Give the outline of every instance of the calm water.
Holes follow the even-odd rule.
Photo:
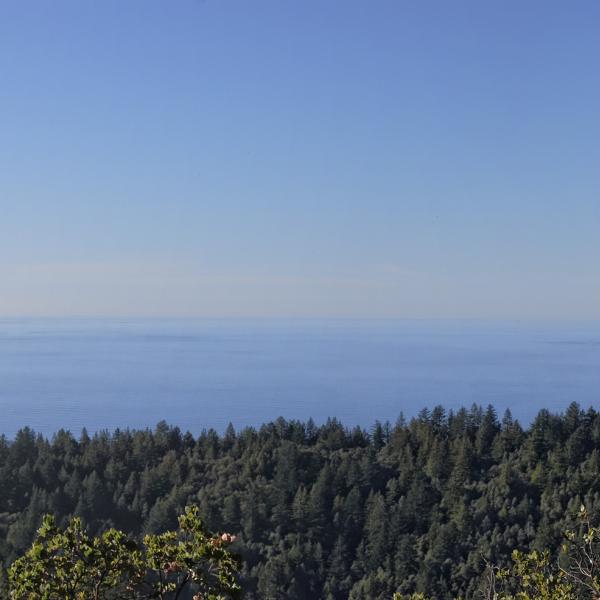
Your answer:
[[[410,417],[426,406],[441,404],[448,408],[493,403],[501,412],[508,406],[525,423],[542,407],[562,411],[572,400],[587,406],[600,406],[600,324],[438,321],[351,321],[49,320],[0,320],[0,431],[12,436],[24,424],[48,434],[65,427],[77,433],[85,426],[90,430],[152,426],[162,419],[196,433],[206,426],[222,430],[230,420],[236,426],[257,425],[281,416],[306,420],[311,415],[318,423],[333,415],[350,425],[370,426],[375,419],[395,421],[401,411]]]

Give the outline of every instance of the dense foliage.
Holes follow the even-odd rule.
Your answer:
[[[488,563],[481,585],[480,597],[485,600],[597,600],[600,596],[600,528],[592,526],[587,508],[583,504],[580,508],[580,529],[565,532],[565,540],[557,557],[552,557],[549,550],[540,551],[532,550],[527,553],[517,550],[512,553],[512,563],[507,567],[499,567]],[[395,593],[392,600],[436,600],[421,593],[406,595]]]
[[[179,517],[179,530],[145,535],[141,545],[116,529],[109,529],[97,537],[89,537],[79,517],[74,517],[64,529],[58,528],[52,515],[46,515],[30,549],[9,567],[10,600],[182,600],[193,596],[193,600],[232,600],[239,596],[239,585],[236,577],[238,564],[227,548],[233,537],[228,533],[212,536],[207,533],[198,515],[197,506],[185,508],[185,513]]]
[[[49,441],[25,428],[11,441],[0,438],[0,555],[6,566],[29,547],[44,513],[54,513],[63,527],[71,516],[80,516],[94,535],[114,526],[136,536],[176,528],[178,515],[186,504],[197,504],[210,531],[230,531],[239,537],[232,548],[244,557],[243,582],[246,598],[335,599],[391,598],[395,591],[405,595],[420,592],[436,598],[475,598],[488,563],[508,567],[513,549],[557,553],[563,539],[562,532],[576,527],[580,504],[585,504],[593,521],[600,516],[600,413],[573,405],[561,416],[542,410],[526,431],[507,414],[499,423],[494,409],[474,408],[447,414],[439,407],[393,426],[377,423],[369,433],[359,428],[348,430],[334,419],[321,426],[280,419],[257,430],[249,428],[236,434],[231,426],[222,436],[209,430],[196,437],[160,423],[154,431],[120,431],[75,437],[60,431]]]

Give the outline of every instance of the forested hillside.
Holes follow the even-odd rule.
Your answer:
[[[243,557],[245,598],[336,599],[391,598],[394,592],[422,591],[436,598],[475,597],[486,560],[498,565],[507,564],[512,549],[558,549],[563,531],[576,525],[580,505],[584,502],[593,520],[600,518],[600,414],[571,405],[563,416],[541,411],[526,431],[507,414],[499,421],[493,408],[464,410],[447,414],[439,407],[408,422],[348,430],[334,419],[322,426],[280,419],[257,430],[249,428],[237,433],[230,426],[222,437],[210,430],[196,437],[162,423],[153,431],[121,431],[76,437],[61,431],[50,441],[25,428],[12,440],[0,439],[0,554],[5,567],[29,546],[44,513],[54,513],[63,525],[72,514],[83,517],[93,535],[110,526],[136,534],[174,528],[185,504],[198,504],[208,529],[233,532],[239,536],[233,547]]]

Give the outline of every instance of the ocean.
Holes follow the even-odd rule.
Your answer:
[[[162,420],[196,434],[206,427],[223,431],[230,421],[236,429],[283,418],[307,420],[311,416],[318,424],[333,416],[349,426],[371,427],[376,420],[394,422],[401,413],[410,418],[424,408],[442,404],[446,409],[493,404],[501,416],[506,407],[525,425],[543,408],[561,412],[574,400],[586,408],[600,405],[600,323],[532,321],[362,320],[41,319],[0,319],[0,432],[12,438],[18,429],[27,426],[48,436],[62,428],[74,432],[152,427]]]

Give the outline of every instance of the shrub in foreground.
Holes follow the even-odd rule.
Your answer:
[[[238,563],[227,547],[235,538],[227,533],[214,537],[205,531],[196,507],[187,507],[180,517],[178,530],[144,537],[143,544],[139,544],[117,529],[111,529],[96,537],[88,537],[79,518],[73,518],[65,529],[57,528],[53,517],[46,516],[30,549],[9,568],[11,600],[142,600],[146,599],[175,600],[193,595],[194,600],[227,600],[239,597],[239,587],[237,579]]]

